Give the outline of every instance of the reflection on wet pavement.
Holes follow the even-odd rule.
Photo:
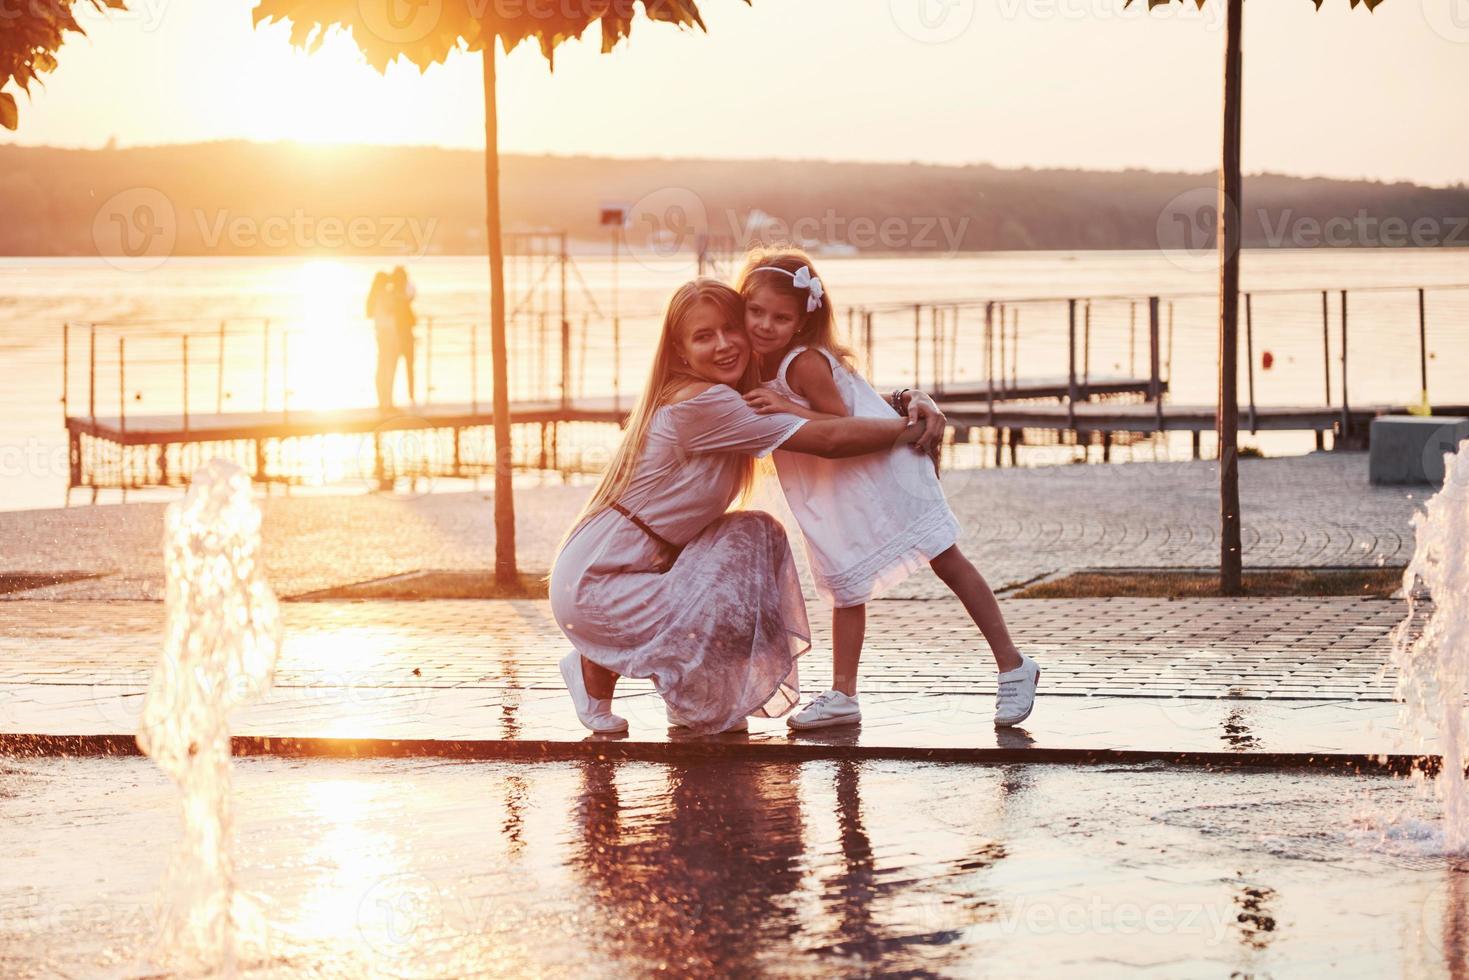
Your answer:
[[[1220,772],[1142,767],[979,766],[840,761],[776,764],[713,762],[695,765],[600,761],[537,764],[247,759],[237,761],[237,860],[242,888],[260,898],[271,931],[253,951],[250,975],[381,976],[903,975],[944,976],[1370,974],[1465,975],[1469,869],[1443,856],[1435,809],[1407,783],[1380,776]],[[145,973],[159,875],[178,829],[170,786],[143,759],[0,761],[0,975],[129,975]]]

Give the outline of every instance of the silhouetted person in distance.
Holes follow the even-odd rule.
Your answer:
[[[377,353],[375,380],[379,407],[385,410],[391,408],[394,382],[399,351],[399,340],[397,304],[393,295],[391,280],[387,273],[379,272],[375,275],[366,303],[366,316],[374,322]]]
[[[416,405],[415,359],[414,352],[415,348],[414,327],[418,321],[411,305],[417,293],[402,265],[392,271],[390,283],[394,305],[397,340],[397,356],[404,359],[410,402]],[[396,377],[396,360],[390,376]]]

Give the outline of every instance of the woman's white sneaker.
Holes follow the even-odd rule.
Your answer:
[[[579,652],[573,651],[560,661],[560,671],[574,705],[579,721],[589,730],[598,734],[614,734],[628,731],[628,724],[625,719],[612,713],[610,709],[611,700],[591,698],[586,689]]]
[[[1033,710],[1040,670],[1036,662],[1028,656],[1022,654],[1022,663],[1020,667],[999,674],[994,723],[995,727],[1011,727],[1027,719]]]
[[[789,718],[787,724],[792,729],[803,730],[857,724],[861,722],[861,711],[857,696],[849,696],[837,690],[829,690],[815,698],[799,712]]]

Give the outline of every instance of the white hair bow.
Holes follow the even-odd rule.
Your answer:
[[[813,312],[821,307],[824,294],[824,286],[821,279],[813,275],[809,267],[803,265],[800,269],[793,273],[785,269],[774,266],[767,266],[761,267],[756,271],[776,271],[791,277],[796,288],[808,289],[807,312]]]

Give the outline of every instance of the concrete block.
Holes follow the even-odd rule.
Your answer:
[[[1457,451],[1469,435],[1469,418],[1446,416],[1422,416],[1394,415],[1372,419],[1370,431],[1369,471],[1370,483],[1388,485],[1411,484],[1440,484],[1444,477],[1443,454]]]

